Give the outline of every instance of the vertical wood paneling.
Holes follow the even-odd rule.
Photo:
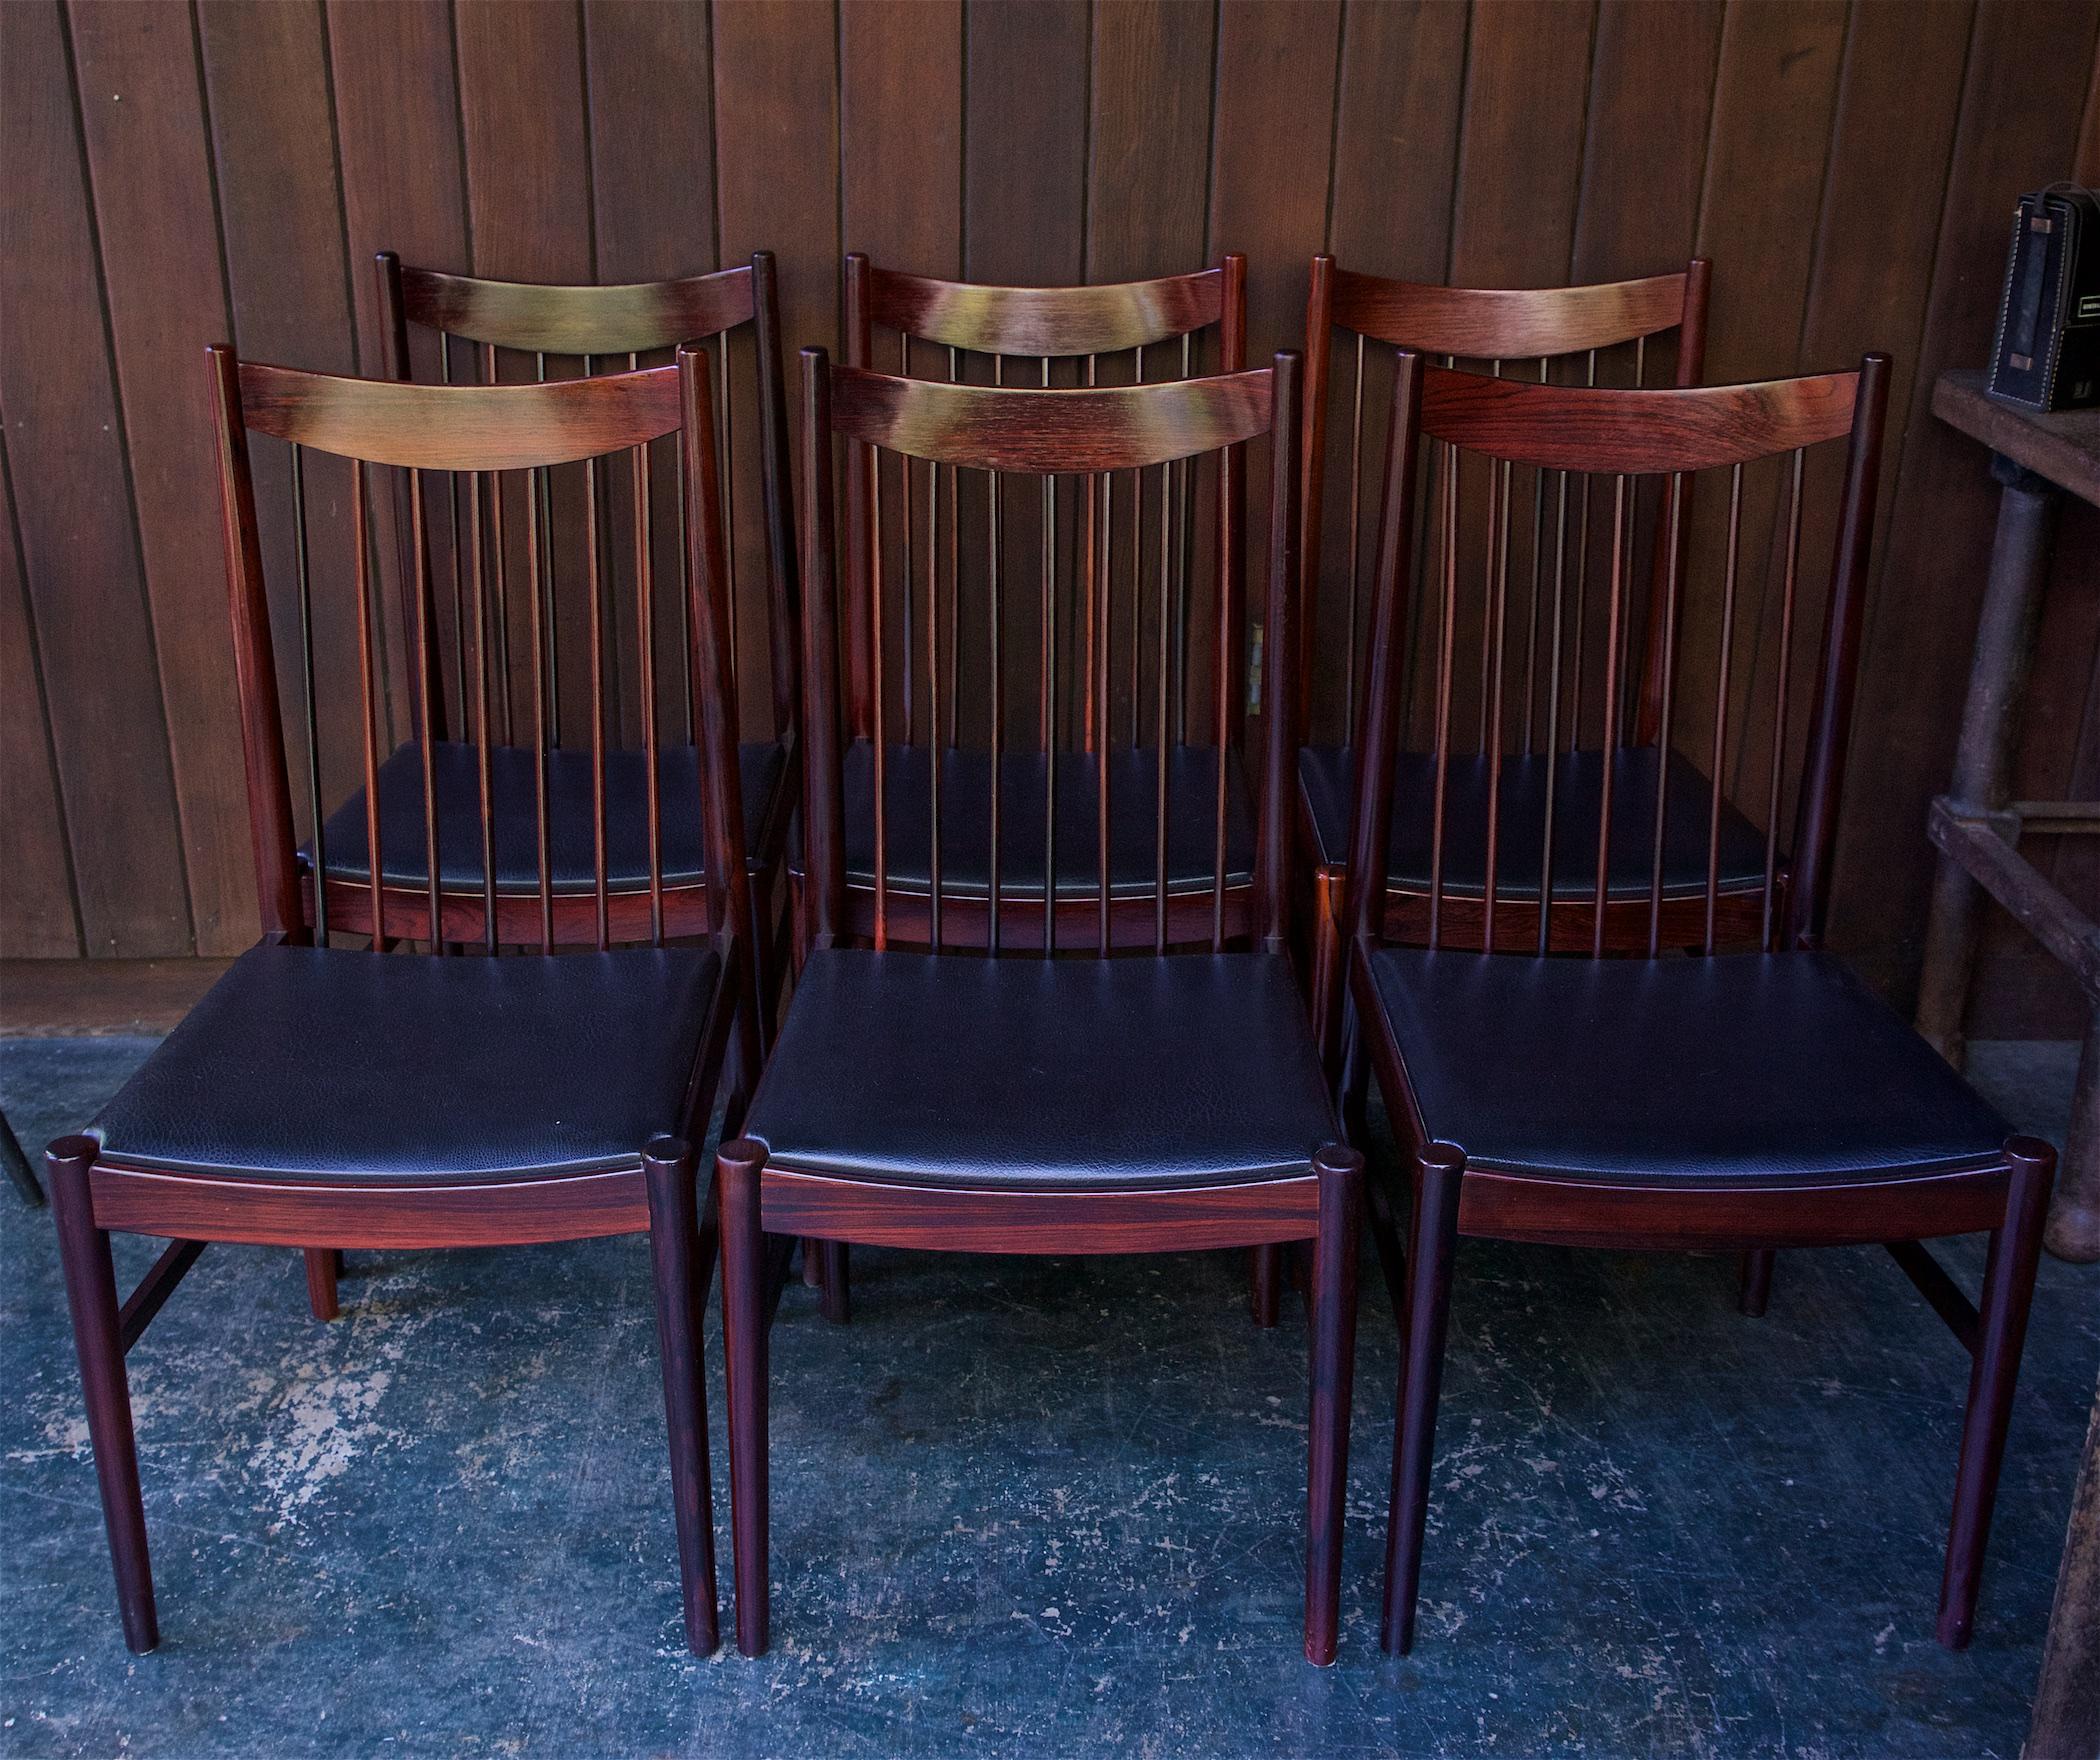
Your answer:
[[[789,351],[785,371],[799,373],[792,351],[809,342],[836,347],[840,215],[838,204],[838,73],[836,19],[831,7],[798,5],[797,0],[754,0],[714,10],[715,165],[722,261],[742,261],[758,248],[774,249],[780,262],[782,335]],[[739,572],[738,676],[747,680],[768,676],[761,578],[748,568]],[[746,469],[735,484],[735,538],[741,556],[761,555],[764,541],[756,475]],[[747,730],[759,730],[768,720],[763,694],[746,689],[738,704]],[[735,409],[741,432],[756,432],[756,411],[746,387]]]
[[[0,446],[0,510],[7,518],[0,536],[0,869],[9,879],[0,890],[0,957],[33,958],[77,956],[81,951],[79,924],[73,904],[66,831],[49,741],[50,719],[38,672],[33,631],[23,584],[5,449]]]
[[[1205,258],[1216,18],[1211,9],[1163,0],[1098,0],[1093,16],[1085,279],[1108,282],[1187,272]]]
[[[2100,159],[2095,0],[1876,0],[1414,4],[1407,0],[927,0],[361,4],[357,0],[201,1],[195,11],[74,4],[0,7],[0,138],[14,182],[0,232],[0,405],[24,581],[0,579],[5,889],[0,938],[9,951],[170,953],[245,939],[249,871],[224,617],[192,358],[230,328],[245,353],[341,371],[378,362],[371,252],[522,279],[640,279],[778,252],[787,342],[834,340],[841,245],[928,272],[1025,283],[1117,279],[1183,270],[1231,248],[1252,254],[1252,354],[1300,339],[1306,257],[1324,244],[1367,271],[1479,285],[1610,278],[1673,266],[1696,247],[1716,258],[1709,377],[1767,377],[1889,349],[1899,368],[1833,933],[1899,991],[1915,954],[1928,861],[1922,811],[1945,775],[1995,501],[1978,453],[1929,418],[1931,377],[1985,350],[2012,194]],[[2070,511],[2033,685],[2021,786],[2051,792],[2100,787],[2100,610],[2091,515]],[[353,772],[345,473],[321,462],[311,478],[329,776],[341,788]],[[763,530],[750,445],[735,470],[742,670],[763,676]],[[1774,657],[1758,632],[1778,498],[1758,489],[1750,507],[1737,688],[1761,689]],[[258,449],[267,558],[288,591],[288,506],[281,452]],[[1991,1019],[2046,990],[2019,939],[1999,931]],[[1346,553],[1330,521],[1319,676],[1336,673]],[[1014,578],[1034,583],[1035,500],[1009,506]],[[1696,612],[1686,629],[1688,690],[1701,690],[1719,635]],[[2067,884],[2100,887],[2100,851],[2037,851]],[[405,675],[396,597],[381,604],[397,701]],[[1014,652],[1034,653],[1036,604],[1012,594]],[[1695,555],[1714,554],[1719,497],[1700,501]],[[558,495],[557,527],[577,541],[580,482]],[[579,653],[580,597],[563,591],[564,654]],[[1014,677],[1015,728],[1034,732],[1033,692]],[[738,372],[739,438],[756,432],[747,372]],[[1820,578],[1828,527],[1811,518],[1805,553]],[[746,691],[746,726],[763,721],[765,693]],[[383,500],[377,556],[394,568]]]
[[[247,799],[239,766],[224,761],[240,740],[215,474],[209,449],[196,442],[208,422],[201,334],[215,341],[230,334],[192,21],[187,8],[133,6],[94,0],[70,8],[77,82],[144,569],[153,623],[197,949],[208,956],[235,953],[253,941],[257,927],[253,866],[247,855]]]
[[[963,8],[960,0],[865,0],[842,10],[840,29],[841,216],[846,250],[863,251],[879,266],[950,278],[962,273]]]
[[[1571,253],[1596,8],[1585,0],[1566,0],[1561,4],[1537,7],[1489,3],[1473,8],[1454,208],[1451,280],[1472,286],[1552,285],[1565,280]]]
[[[55,3],[34,2],[0,8],[0,163],[8,167],[9,194],[0,211],[0,420],[4,422],[22,563],[27,576],[87,953],[136,957],[186,953],[192,946],[182,852],[161,698],[100,292],[100,276],[63,19]]]
[[[198,13],[236,345],[244,356],[334,372],[356,371],[321,13],[315,0],[202,0]],[[289,756],[294,776],[303,772],[305,740],[296,709],[303,700],[297,653],[292,492],[287,448],[258,441],[252,452],[264,566],[272,589],[280,693],[287,709]],[[307,527],[312,564],[314,640],[318,653],[346,657],[355,653],[356,609],[348,466],[321,458],[307,472]],[[358,785],[362,775],[358,692],[346,668],[317,667],[323,787],[336,799]],[[294,790],[296,810],[305,825],[304,791]]]

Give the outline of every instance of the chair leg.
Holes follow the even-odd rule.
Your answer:
[[[307,1289],[311,1313],[318,1322],[330,1322],[339,1317],[338,1280],[342,1265],[340,1250],[331,1248],[306,1248],[304,1254]]]
[[[1740,1255],[1739,1280],[1739,1312],[1748,1317],[1763,1317],[1767,1310],[1776,1255],[1773,1249],[1750,1249]]]
[[[818,1243],[820,1262],[820,1311],[826,1320],[835,1324],[847,1324],[851,1317],[849,1248],[846,1242],[825,1240]]]
[[[1351,1142],[1362,1147],[1368,1140],[1369,1057],[1364,1035],[1352,1013],[1345,1016],[1341,1053],[1342,1067],[1339,1096],[1339,1110],[1344,1130]]]
[[[718,1647],[718,1613],[703,1366],[701,1278],[707,1259],[699,1233],[695,1154],[683,1140],[658,1136],[641,1154],[650,1216],[650,1240],[684,1617],[689,1648],[694,1655],[709,1656]]]
[[[6,1173],[25,1203],[38,1208],[45,1204],[45,1195],[32,1170],[11,1125],[4,1114],[0,1112],[0,1162],[4,1162]]]
[[[1305,1637],[1305,1654],[1310,1662],[1323,1666],[1334,1662],[1338,1641],[1341,1565],[1358,1294],[1358,1235],[1363,1199],[1363,1157],[1358,1151],[1335,1144],[1319,1151],[1312,1162],[1319,1179],[1318,1229],[1313,1254]]]
[[[88,1173],[99,1147],[92,1139],[76,1136],[53,1142],[45,1158],[85,1399],[88,1425],[114,1570],[126,1647],[141,1655],[156,1648],[158,1636],[146,1530],[109,1234],[94,1223]]]
[[[1979,1324],[1958,1468],[1936,1634],[1943,1647],[1960,1650],[1970,1642],[1976,1603],[2056,1161],[2053,1147],[2035,1138],[2014,1137],[2005,1148],[2011,1171],[2004,1221],[1992,1233],[1979,1307]]]
[[[1403,1655],[1412,1647],[1436,1420],[1446,1340],[1460,1191],[1465,1165],[1464,1152],[1449,1144],[1431,1143],[1419,1149],[1406,1257],[1405,1325],[1389,1519],[1387,1566],[1381,1640],[1386,1651]]]
[[[813,1237],[805,1237],[800,1240],[802,1281],[806,1287],[822,1289],[824,1283],[824,1270],[822,1256],[823,1243]]]
[[[1280,1294],[1282,1278],[1283,1250],[1279,1244],[1270,1243],[1253,1247],[1249,1253],[1250,1312],[1256,1325],[1263,1328],[1275,1328],[1280,1318]]]
[[[765,1311],[765,1255],[760,1189],[765,1150],[760,1144],[741,1138],[722,1147],[718,1155],[718,1199],[722,1240],[723,1326],[730,1448],[736,1638],[739,1651],[748,1658],[764,1654],[769,1638],[768,1334]]]

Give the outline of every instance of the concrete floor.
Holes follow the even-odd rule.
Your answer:
[[[1610,1754],[2013,1756],[2021,1741],[2100,1344],[2100,1273],[2044,1261],[1975,1647],[1952,1656],[1930,1637],[1967,1360],[1878,1250],[1787,1254],[1764,1322],[1734,1313],[1732,1262],[1469,1244],[1462,1252],[1416,1655],[1394,1662],[1376,1647],[1395,1358],[1391,1311],[1367,1258],[1350,1490],[1342,1661],[1323,1673],[1299,1659],[1304,1333],[1296,1308],[1268,1335],[1247,1323],[1237,1257],[1081,1262],[859,1254],[854,1325],[828,1328],[801,1287],[789,1290],[774,1341],[774,1652],[758,1663],[682,1650],[647,1262],[639,1239],[527,1250],[354,1256],[339,1324],[312,1323],[292,1254],[221,1246],[208,1253],[131,1359],[164,1644],[142,1660],[122,1650],[49,1219],[0,1193],[0,1363],[10,1395],[0,1408],[0,1752],[11,1755],[595,1754]],[[0,1100],[31,1148],[84,1120],[150,1046],[108,1039],[0,1042]],[[2071,1076],[2067,1048],[1980,1047],[1978,1077],[2024,1126],[2059,1130]],[[711,1383],[718,1472],[724,1457],[718,1355]],[[728,1616],[726,1483],[716,1514]],[[1952,1255],[1973,1283],[1979,1242]],[[128,1243],[120,1281],[148,1256]]]

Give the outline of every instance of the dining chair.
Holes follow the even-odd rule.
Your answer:
[[[956,678],[946,594],[930,593],[923,623],[926,701],[968,688],[963,737],[983,742],[974,766],[897,761],[898,706],[888,635],[911,580],[864,574],[872,799],[871,917],[853,914],[845,795],[853,726],[842,716],[834,619],[831,457],[835,439],[901,459],[896,485],[995,505],[1006,477],[1099,486],[1079,549],[1082,569],[1094,564],[1112,486],[1148,472],[1161,505],[1182,460],[1209,463],[1212,482],[1240,443],[1268,434],[1275,459],[1262,667],[1275,701],[1287,701],[1295,604],[1297,357],[1281,354],[1273,367],[1165,385],[1041,390],[949,385],[838,366],[803,351],[805,654],[807,959],[750,1115],[718,1157],[739,1648],[755,1656],[769,1639],[768,1339],[762,1304],[768,1235],[995,1254],[1172,1252],[1310,1239],[1315,1257],[1305,1648],[1316,1663],[1335,1655],[1362,1159],[1341,1142],[1287,946],[1289,713],[1272,716],[1259,745],[1264,788],[1244,885],[1234,876],[1232,755],[1244,662],[1234,640],[1192,646],[1187,697],[1199,743],[1177,744],[1172,570],[1149,581],[1135,725],[1113,715],[1109,691],[1082,692],[1128,661],[1119,617],[1068,629],[1054,594],[1042,655],[1059,702],[1076,697],[1093,713],[1091,741],[1061,716],[1043,741],[1036,705],[1007,688],[1017,655],[1001,642]],[[1207,591],[1213,629],[1239,629],[1239,571],[1217,565]],[[964,619],[998,632],[1000,583],[991,573],[958,597]],[[1178,862],[1201,863],[1201,889],[1177,885]],[[1225,539],[1231,497],[1211,502]],[[937,583],[938,547],[918,585]]]
[[[1532,385],[1443,370],[1405,351],[1396,376],[1370,627],[1344,920],[1349,1002],[1404,1149],[1405,1258],[1397,1267],[1403,1338],[1382,1638],[1396,1652],[1412,1644],[1457,1239],[1461,1236],[1620,1249],[1702,1250],[1883,1244],[1973,1357],[1938,1626],[1942,1644],[1967,1643],[2055,1159],[2047,1143],[2018,1135],[1822,945],[1853,698],[1890,363],[1871,353],[1856,371],[1721,388],[1644,391]],[[1493,759],[1522,734],[1509,700],[1508,597],[1499,561],[1470,575],[1453,534],[1461,473],[1545,480],[1556,532],[1548,620],[1557,640],[1567,597],[1560,513],[1572,478],[1595,477],[1608,499],[1606,702],[1617,702],[1633,573],[1628,539],[1638,477],[1725,476],[1724,556],[1700,607],[1685,594],[1673,544],[1660,609],[1657,739],[1689,742],[1710,780],[1696,808],[1684,807],[1654,767],[1632,797],[1608,716],[1597,812],[1577,834],[1565,811],[1568,755],[1546,744],[1536,783],[1515,784]],[[1445,448],[1442,529],[1419,593],[1434,629],[1425,946],[1392,937],[1390,856],[1401,789],[1401,672],[1411,601],[1417,462],[1428,441]],[[1842,440],[1819,650],[1797,656],[1814,616],[1800,561],[1812,486],[1825,484]],[[1465,597],[1490,627],[1489,752],[1458,713]],[[1485,768],[1481,891],[1455,893],[1454,775]],[[1638,958],[1607,958],[1627,828],[1639,821],[1646,945]],[[1670,946],[1668,839],[1679,817],[1703,856],[1691,949]],[[1991,1240],[1979,1298],[1973,1304],[1922,1241],[1987,1229]],[[1732,836],[1758,845],[1761,875],[1745,907],[1731,910],[1723,886]],[[1518,497],[1498,491],[1481,556],[1495,559]],[[1512,930],[1491,953],[1448,931],[1470,920]],[[1511,897],[1505,854],[1521,847],[1538,884]],[[1773,516],[1753,540],[1742,529],[1752,504]]]
[[[846,749],[841,778],[847,913],[840,930],[864,942],[874,934],[875,772],[895,796],[882,810],[909,816],[928,796],[927,770],[942,769],[947,821],[941,878],[950,895],[990,914],[993,947],[1041,944],[1044,814],[1054,742],[1088,754],[1112,732],[1113,844],[1129,854],[1108,902],[1113,943],[1144,947],[1153,937],[1145,873],[1136,856],[1154,837],[1138,722],[1157,706],[1142,700],[1139,657],[1167,641],[1173,682],[1166,713],[1166,824],[1194,829],[1212,811],[1211,766],[1191,750],[1208,706],[1189,694],[1190,665],[1201,666],[1209,612],[1190,584],[1223,558],[1237,571],[1244,541],[1244,465],[1235,450],[1216,474],[1199,479],[1188,459],[1161,473],[1043,475],[1026,496],[996,480],[987,498],[960,495],[955,466],[930,467],[905,488],[904,466],[851,439],[844,451]],[[1195,273],[1118,284],[1027,287],[961,283],[881,268],[856,251],[844,263],[846,364],[956,382],[1043,387],[1155,383],[1245,366],[1245,259],[1237,254]],[[1227,849],[1229,933],[1241,937],[1254,839],[1242,708],[1236,694],[1229,743]],[[893,840],[900,863],[886,876],[890,939],[928,943],[928,841],[916,829]],[[1168,893],[1193,898],[1211,883],[1210,850],[1198,836],[1168,835]],[[833,1320],[850,1313],[846,1247],[811,1243],[804,1256]],[[883,636],[889,693],[880,718],[872,699],[874,633],[867,615],[876,580],[905,583]],[[1086,918],[1084,855],[1067,836],[1056,858],[1067,933]],[[991,885],[990,768],[995,762],[1014,879]],[[1000,701],[975,704],[958,683],[972,668],[989,666],[997,642]],[[1068,647],[1077,663],[1061,678],[1051,642]],[[998,745],[985,738],[985,715],[1001,720]],[[883,762],[877,766],[873,728],[885,726]],[[936,620],[942,632],[938,654],[925,645]],[[1060,787],[1081,787],[1069,766]]]
[[[696,1654],[715,1647],[715,1602],[700,1319],[714,1251],[713,1208],[699,1205],[695,1157],[727,1066],[731,1126],[755,1057],[745,865],[707,354],[684,347],[675,366],[560,384],[440,388],[342,378],[247,362],[218,346],[210,362],[245,766],[263,932],[85,1130],[51,1144],[47,1166],[126,1643],[149,1651],[157,1630],[125,1357],[208,1242],[420,1248],[538,1243],[647,1231],[654,1276],[686,1632]],[[608,455],[645,488],[657,446],[681,453],[687,552],[676,685],[659,692],[652,639],[674,593],[655,591],[646,496],[610,525],[633,533],[644,783],[611,819],[605,673],[612,646],[595,603],[588,619],[596,886],[581,897],[556,892],[546,601],[528,604],[524,830],[499,816],[495,598],[469,570],[466,633],[473,819],[464,837],[438,815],[437,658],[424,611],[433,589],[423,490],[462,472],[475,499],[528,472],[590,477],[589,461]],[[370,530],[386,470],[408,479],[413,655],[406,679],[389,678]],[[342,733],[362,779],[362,847],[380,850],[361,888],[335,879],[323,736]],[[296,538],[287,582],[266,582],[250,450],[255,438],[288,456]],[[114,1279],[111,1233],[167,1237],[170,1245],[121,1304]],[[705,911],[673,918],[666,880],[682,836],[699,841]],[[654,730],[666,694],[688,701],[699,755],[679,769]],[[639,901],[612,899],[605,853],[615,842],[643,850],[649,881]],[[307,502],[348,507],[348,558],[308,546]],[[499,891],[498,840],[521,835],[536,885],[523,897]],[[390,721],[416,722],[407,768],[381,764]],[[316,654],[315,629],[353,626],[355,656]],[[527,498],[528,575],[546,536]],[[674,927],[701,931],[701,945],[669,946]],[[280,678],[297,692],[292,716],[281,714]]]
[[[764,655],[767,690],[742,692],[761,699],[761,732],[740,734],[739,759],[754,917],[752,938],[761,1041],[769,1038],[787,961],[785,855],[795,796],[797,604],[790,469],[774,256],[761,250],[744,266],[680,278],[624,285],[520,284],[406,265],[386,251],[375,259],[389,376],[413,380],[418,350],[436,355],[422,366],[442,383],[542,381],[650,365],[682,342],[709,342],[717,378],[712,397],[734,670],[741,654]],[[499,657],[494,710],[509,751],[498,757],[498,795],[524,799],[527,773],[511,738],[523,721],[518,702],[527,688],[514,577],[530,572],[533,591],[556,607],[546,628],[552,820],[550,885],[564,908],[596,885],[589,812],[587,599],[556,587],[556,575],[595,576],[624,635],[632,636],[632,567],[624,551],[604,552],[605,520],[587,554],[588,510],[545,470],[473,504],[464,485],[427,505],[438,581],[424,609],[438,662],[430,710],[442,732],[435,773],[440,823],[470,849],[475,806],[463,653],[457,636],[474,590],[495,595]],[[612,758],[605,780],[613,819],[639,826],[644,776],[633,744],[639,692],[616,658],[608,685],[631,749]],[[704,931],[706,908],[692,826],[685,827],[664,888],[670,935]],[[646,898],[651,880],[643,848],[629,839],[608,850],[605,884],[618,909]],[[498,894],[525,899],[535,888],[528,841],[497,841]],[[763,545],[761,628],[739,628],[738,553]],[[676,702],[666,719],[666,767],[686,775],[698,761],[686,705]],[[659,520],[650,548],[658,578],[677,579],[684,561],[675,513]],[[354,892],[364,881],[362,844],[337,838],[330,880]],[[544,536],[536,568],[526,570],[520,548],[525,510],[535,502]],[[752,514],[763,533],[738,529],[739,457],[758,487]],[[669,450],[656,461],[652,495],[669,506],[679,489]],[[419,888],[415,839],[402,837],[398,881]],[[659,666],[676,662],[676,604],[659,635]],[[471,940],[476,877],[463,874],[464,931]],[[354,796],[339,811],[351,827],[363,810]],[[413,756],[404,744],[388,762],[405,770]],[[738,428],[757,428],[740,453]]]

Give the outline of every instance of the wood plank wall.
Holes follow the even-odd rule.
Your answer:
[[[1709,370],[1720,379],[1849,364],[1868,346],[1897,356],[1891,447],[1834,935],[1900,996],[1913,974],[1928,867],[1923,808],[1948,765],[1993,513],[1983,458],[1930,419],[1932,375],[1985,352],[2012,196],[2065,174],[2100,179],[2099,0],[842,0],[362,2],[358,0],[18,0],[0,9],[0,432],[8,528],[0,555],[0,955],[223,955],[251,939],[254,913],[199,351],[210,340],[306,367],[369,370],[378,356],[371,253],[519,278],[635,279],[779,253],[788,340],[835,340],[838,254],[848,247],[930,273],[1022,281],[1138,277],[1250,252],[1253,355],[1299,340],[1306,257],[1323,245],[1361,269],[1478,284],[1603,279],[1716,258]],[[2022,793],[2100,796],[2100,518],[2069,513],[2029,709]],[[1979,1030],[2065,1027],[2071,997],[2009,933],[1985,983]],[[2100,850],[2053,860],[2066,883],[2100,896]],[[287,518],[284,484],[264,484],[266,525]],[[344,526],[342,507],[322,507],[317,543]]]

